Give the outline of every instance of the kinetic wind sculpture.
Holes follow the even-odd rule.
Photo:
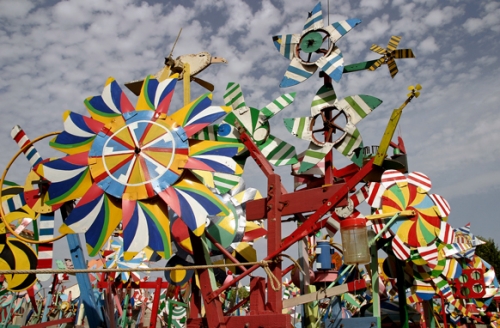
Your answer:
[[[350,19],[335,23],[329,26],[324,26],[321,3],[318,3],[308,15],[301,34],[296,34],[278,35],[273,37],[274,45],[281,54],[292,61],[291,62],[279,87],[290,87],[304,81],[313,75],[316,71],[319,68],[337,82],[341,79],[344,67],[344,62],[342,53],[335,43],[344,35],[361,22],[359,19]],[[319,58],[315,59],[312,54],[321,54]],[[327,43],[326,48],[321,48],[326,41]]]
[[[88,98],[85,104],[92,117],[86,117],[69,111],[64,114],[65,130],[51,142],[51,146],[70,155],[44,163],[36,172],[51,182],[48,192],[49,198],[48,204],[55,204],[81,198],[61,228],[62,233],[85,233],[90,256],[95,255],[119,223],[123,220],[124,258],[129,260],[147,246],[167,259],[171,255],[169,223],[167,205],[181,218],[195,235],[201,235],[205,228],[206,215],[228,214],[226,206],[192,174],[193,170],[229,173],[234,173],[236,164],[232,158],[241,148],[240,144],[226,142],[194,140],[192,136],[228,112],[229,107],[211,106],[211,94],[205,94],[172,114],[167,115],[177,79],[176,75],[161,82],[151,76],[145,79],[136,107],[132,105],[114,79],[110,78],[106,83],[102,95]],[[141,231],[149,231],[146,235]]]
[[[120,274],[120,283],[155,289],[154,295],[148,299],[134,292],[151,311],[154,325],[158,314],[165,325],[181,327],[187,320],[190,324],[240,326],[245,324],[287,326],[292,318],[282,312],[284,304],[293,309],[291,314],[297,319],[299,306],[310,303],[304,313],[307,320],[330,320],[312,301],[322,299],[326,309],[333,308],[332,297],[344,301],[343,314],[346,320],[353,320],[346,309],[361,311],[370,298],[384,293],[393,300],[399,295],[399,308],[389,301],[381,304],[391,311],[404,312],[406,295],[402,276],[389,270],[400,263],[413,285],[408,303],[427,301],[440,294],[447,304],[447,311],[471,316],[463,301],[472,299],[478,308],[484,308],[498,289],[498,282],[490,265],[474,255],[475,247],[482,243],[471,234],[469,226],[453,230],[447,221],[451,209],[443,197],[429,193],[432,185],[428,177],[418,171],[405,175],[384,165],[389,146],[400,148],[391,142],[403,108],[420,93],[421,86],[410,87],[410,93],[402,106],[393,111],[376,154],[363,153],[363,141],[356,125],[383,102],[379,99],[365,94],[338,99],[330,80],[339,81],[343,74],[367,69],[372,71],[386,63],[393,79],[398,71],[395,59],[415,57],[411,49],[396,49],[402,37],[392,36],[387,49],[374,45],[369,49],[381,55],[380,59],[345,66],[343,56],[336,43],[361,20],[351,18],[325,27],[320,3],[309,13],[302,33],[274,36],[273,43],[283,56],[291,61],[280,86],[289,87],[304,81],[320,69],[323,73],[323,85],[312,99],[310,116],[285,119],[285,125],[292,134],[309,142],[308,150],[297,156],[294,146],[271,134],[271,119],[294,101],[296,93],[283,94],[261,109],[247,106],[240,84],[228,83],[224,96],[224,106],[211,106],[211,93],[190,101],[189,82],[194,81],[212,91],[213,85],[194,76],[213,63],[226,61],[205,53],[166,58],[164,68],[155,75],[124,84],[139,97],[134,107],[113,78],[107,79],[102,95],[88,98],[84,102],[90,117],[67,111],[64,115],[64,130],[49,145],[67,155],[57,159],[43,160],[32,145],[24,148],[30,141],[18,126],[11,133],[30,161],[31,169],[25,187],[11,186],[2,191],[3,223],[20,222],[19,231],[40,213],[42,225],[60,206],[77,203],[61,227],[62,234],[84,233],[90,255],[104,254],[106,267],[130,267],[131,273]],[[387,271],[387,283],[375,291],[377,263],[372,264],[373,279],[355,277],[353,267],[343,264],[340,254],[331,259],[340,272],[330,288],[313,293],[313,286],[305,287],[301,295],[285,281],[283,295],[281,280],[292,268],[281,270],[282,253],[299,240],[316,235],[323,227],[333,237],[342,221],[355,218],[371,226],[387,241],[389,257],[384,261],[382,275]],[[249,301],[223,304],[242,279],[261,266],[243,267],[244,263],[258,261],[252,241],[267,236],[267,255],[262,262],[269,279],[251,276],[250,314],[243,318],[230,315]],[[28,245],[0,232],[0,266],[4,269],[34,268],[36,257]],[[156,252],[167,260],[166,267],[176,267],[154,283],[140,280],[133,272],[145,259],[144,252]],[[268,180],[267,196],[264,200],[256,189],[245,187],[242,177],[245,161],[251,155]],[[291,165],[296,187],[306,185],[298,191],[287,193],[273,166]],[[34,274],[5,275],[11,290],[22,290],[36,283]],[[111,301],[111,288],[105,295],[108,319],[114,317],[115,306],[124,311],[119,325],[127,323],[126,314],[132,312],[127,294],[123,307]],[[171,114],[169,109],[178,79],[184,79],[184,106]],[[282,240],[281,220],[287,214],[302,223]],[[332,167],[333,147],[353,162],[344,168]],[[358,207],[364,200],[378,212],[365,218]],[[218,269],[195,269],[191,265],[220,264]],[[373,291],[357,295],[353,292],[368,283]],[[100,268],[105,265],[103,259],[90,261],[88,266]],[[94,287],[112,283],[92,276]],[[468,285],[460,281],[465,275],[481,286]],[[110,250],[103,250],[104,245],[117,230]],[[389,222],[386,218],[402,212],[406,214]],[[203,298],[204,318],[198,316],[202,312],[200,294]],[[89,289],[79,282],[84,295]],[[305,198],[316,205],[302,204]],[[267,218],[267,230],[260,222]]]

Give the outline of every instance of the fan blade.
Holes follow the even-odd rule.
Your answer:
[[[208,90],[208,91],[213,92],[214,90],[214,85],[206,81],[196,77],[191,77],[191,80],[197,83],[201,86]]]
[[[415,57],[411,49],[400,49],[394,51],[393,56],[395,58],[415,58]]]
[[[308,147],[301,162],[300,163],[300,167],[297,174],[301,174],[312,168],[322,160],[332,148],[334,144],[330,142],[326,142],[320,146],[312,142],[311,141]]]
[[[325,27],[324,30],[330,35],[329,37],[332,43],[335,44],[341,37],[347,33],[353,28],[362,22],[358,19],[349,19],[347,20],[346,20],[334,23],[329,26]]]
[[[296,154],[295,147],[280,139],[270,134],[264,143],[258,146],[259,149],[266,158],[270,163],[276,166],[291,165],[297,163],[298,159]]]
[[[298,58],[293,58],[280,84],[280,87],[288,87],[296,85],[304,81],[314,74],[317,69],[317,65],[303,65]]]
[[[309,31],[321,28],[324,26],[321,6],[321,2],[319,2],[313,9],[312,11],[308,13],[308,17],[305,23],[302,34],[303,35]]]
[[[385,57],[383,57],[379,59],[371,66],[367,68],[372,71],[374,71],[375,70],[383,64],[385,63]]]
[[[334,81],[339,82],[342,76],[344,60],[341,52],[339,48],[337,48],[327,57],[322,57],[318,59],[316,63],[318,67],[322,69],[327,75],[331,77]]]
[[[295,52],[294,53],[295,47],[299,42],[300,40],[300,34],[289,34],[287,35],[279,35],[273,36],[273,42],[278,51],[285,57],[291,60],[294,56]]]
[[[392,78],[394,78],[398,71],[397,65],[394,59],[392,58],[390,58],[387,62],[388,67]]]
[[[387,47],[387,51],[391,52],[395,50],[397,47],[401,39],[401,37],[399,36],[392,36],[389,42]]]
[[[137,96],[139,96],[141,91],[144,81],[142,78],[141,80],[131,81],[133,82],[128,82],[124,84],[131,92]]]
[[[383,55],[385,55],[386,51],[385,49],[375,44],[373,44],[370,48],[370,50],[380,54]]]

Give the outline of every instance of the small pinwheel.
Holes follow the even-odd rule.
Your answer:
[[[123,238],[119,236],[110,238],[109,249],[101,251],[106,262],[106,268],[130,269],[132,271],[122,272],[118,273],[114,272],[110,274],[110,278],[115,280],[118,275],[121,282],[126,283],[130,280],[137,284],[141,279],[140,274],[132,270],[139,268],[149,268],[145,263],[146,259],[144,252],[140,252],[131,259],[126,261],[124,258],[124,249]]]
[[[228,213],[226,206],[201,182],[192,173],[196,170],[233,174],[237,163],[231,158],[243,148],[240,144],[214,141],[195,140],[192,136],[230,111],[229,107],[211,106],[211,94],[205,94],[170,115],[167,115],[177,79],[176,75],[160,82],[149,75],[144,82],[135,108],[112,77],[108,79],[101,96],[90,97],[84,102],[92,117],[86,117],[70,111],[64,114],[64,131],[51,142],[51,146],[70,155],[44,163],[37,167],[37,173],[50,181],[47,204],[57,204],[81,198],[61,228],[62,233],[85,233],[90,255],[94,256],[119,224],[123,220],[124,259],[128,260],[147,247],[168,258],[170,254],[170,225],[167,205],[181,218],[195,235],[201,235],[204,231],[207,216],[223,212]]]
[[[335,44],[340,38],[361,22],[359,19],[350,19],[343,21],[334,23],[329,26],[324,27],[321,3],[318,3],[309,14],[301,34],[293,34],[273,36],[273,42],[280,53],[291,61],[283,79],[280,84],[280,87],[290,87],[304,81],[315,73],[318,67],[319,68],[338,83],[342,76],[344,63],[342,54],[340,50]],[[324,41],[328,42],[326,48],[322,48]],[[316,54],[320,58],[314,58],[312,54]]]
[[[453,243],[446,246],[445,253],[448,258],[452,256],[456,258],[465,258],[470,260],[474,256],[476,247],[486,243],[481,240],[471,233],[470,224],[469,223],[463,227],[454,229],[455,233],[455,237]]]
[[[382,65],[387,64],[392,78],[394,78],[398,71],[397,65],[395,59],[406,58],[415,58],[415,57],[411,49],[396,49],[401,39],[401,36],[392,36],[390,40],[386,49],[374,44],[371,46],[370,50],[382,55],[382,57],[372,64],[368,69],[373,71]]]
[[[363,146],[362,139],[356,125],[382,103],[380,99],[367,95],[359,95],[351,96],[338,100],[332,84],[326,84],[318,90],[311,104],[311,116],[307,117],[291,118],[284,119],[285,125],[289,132],[298,137],[304,140],[311,141],[300,164],[300,168],[297,173],[302,174],[313,167],[321,161],[332,148],[335,148],[348,158],[359,166],[362,166],[363,156],[361,150]],[[319,127],[315,127],[317,124],[318,118],[322,120]],[[331,111],[332,118],[325,116]],[[321,133],[321,137],[317,136]]]

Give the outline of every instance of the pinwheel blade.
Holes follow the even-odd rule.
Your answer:
[[[184,167],[185,168],[224,173],[234,173],[236,168],[236,162],[231,158],[243,149],[243,145],[229,142],[207,141],[201,140],[199,141],[190,141],[190,155],[187,162]]]
[[[395,50],[393,54],[394,58],[400,59],[401,58],[415,58],[415,57],[411,49],[397,49],[399,50]]]
[[[285,94],[280,96],[263,108],[260,111],[259,117],[262,122],[264,122],[268,120],[278,113],[293,102],[295,98],[296,93],[294,92],[295,93]]]
[[[341,52],[339,48],[335,48],[329,56],[320,58],[316,61],[316,65],[324,72],[334,80],[334,81],[339,82],[342,76],[344,63],[343,57]]]
[[[162,202],[142,201],[137,201],[122,199],[123,217],[124,259],[127,261],[133,258],[147,247],[157,252],[164,258],[169,258],[171,254],[170,244],[171,240],[170,233],[170,222],[167,215],[168,209],[166,205]]]
[[[222,201],[208,189],[208,188],[192,175],[185,173],[183,179],[159,194],[162,198],[172,209],[177,215],[179,215],[186,224],[195,235],[200,236],[205,229],[206,219],[207,215],[216,215],[222,212],[227,215],[229,211]]]
[[[336,94],[331,84],[324,84],[318,91],[314,97],[311,106],[311,116],[315,116],[320,114],[322,110],[334,106],[336,102],[337,98]]]
[[[208,93],[202,96],[177,111],[169,116],[177,123],[184,128],[185,133],[188,138],[192,136],[213,122],[230,112],[231,108],[227,106],[210,106],[212,101],[212,94]]]
[[[95,256],[111,235],[120,222],[122,216],[122,212],[117,203],[117,201],[111,198],[96,184],[93,184],[79,201],[73,210],[60,228],[60,233],[85,233],[87,246],[90,256]]]
[[[398,70],[396,62],[394,59],[395,58],[390,58],[387,60],[387,64],[392,78],[396,77],[395,76],[398,72]]]
[[[312,132],[311,127],[312,117],[300,117],[298,118],[285,118],[284,121],[285,126],[289,132],[297,137],[307,141],[312,141]]]
[[[96,96],[87,98],[84,103],[93,119],[95,119],[99,121],[108,123],[114,118],[120,116],[125,113],[133,111],[134,109],[132,105],[114,78],[110,77],[106,82],[101,96]]]
[[[270,135],[265,141],[265,142],[258,146],[259,149],[269,162],[275,166],[290,165],[297,163],[298,159],[295,151],[295,147],[280,139],[274,136]]]
[[[334,23],[329,26],[324,28],[330,36],[331,43],[335,43],[343,36],[356,26],[361,23],[361,20],[357,19],[349,19],[344,21],[336,22]]]
[[[308,17],[304,25],[302,35],[303,35],[309,31],[321,28],[324,26],[322,12],[321,6],[321,2],[318,2],[315,6],[312,11],[308,13]]]
[[[296,85],[304,81],[313,75],[317,69],[317,65],[306,65],[302,64],[298,58],[294,57],[291,62],[280,84],[280,87],[288,87]]]
[[[401,39],[401,37],[399,36],[391,36],[391,38],[389,42],[388,43],[387,50],[390,52],[394,51],[397,47]]]
[[[360,167],[364,166],[363,165],[363,153],[362,151],[363,147],[363,143],[362,138],[358,129],[354,125],[348,124],[345,128],[346,133],[344,137],[341,142],[335,144],[334,147],[336,149],[343,155],[349,159],[354,163]]]
[[[154,110],[158,113],[163,114],[167,114],[177,81],[177,74],[170,79],[166,79],[161,82],[150,74],[144,81],[136,106],[136,110]]]
[[[104,124],[98,121],[88,117],[86,117],[77,113],[66,111],[63,116],[64,124],[64,131],[49,142],[50,146],[67,154],[75,154],[89,151],[96,136],[104,126]]]
[[[385,63],[385,57],[383,57],[379,59],[368,68],[369,70],[373,71],[380,67],[381,65]]]
[[[224,102],[226,106],[230,106],[235,110],[246,107],[246,105],[241,87],[239,84],[232,82],[228,83],[228,84],[226,88],[226,92],[224,95]]]
[[[51,183],[48,189],[48,198],[45,203],[48,205],[53,205],[76,199],[81,198],[92,184],[90,173],[88,166],[88,153],[81,153],[46,162],[37,166],[36,173],[48,180]]]
[[[373,44],[370,48],[370,50],[382,55],[385,55],[386,51],[387,50],[375,44]]]
[[[273,42],[278,51],[286,58],[291,60],[295,55],[295,48],[298,43],[299,43],[300,39],[300,34],[289,34],[287,35],[279,35],[273,36]]]
[[[359,122],[369,114],[382,103],[382,100],[372,96],[366,95],[356,95],[352,96],[349,96],[345,98],[338,101],[336,107],[340,110],[344,111],[349,118],[350,123],[354,125]]]
[[[321,161],[332,148],[334,144],[327,142],[320,146],[312,142],[311,141],[308,148],[306,151],[299,168],[298,174],[301,174],[312,168]]]
[[[213,178],[215,187],[218,191],[220,194],[224,194],[228,192],[240,183],[241,177],[233,174],[217,173],[215,173]]]

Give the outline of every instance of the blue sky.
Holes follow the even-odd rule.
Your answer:
[[[311,99],[322,84],[316,76],[295,87],[284,89],[277,87],[289,63],[274,47],[271,36],[278,34],[300,33],[307,14],[318,1],[276,1],[206,0],[154,2],[112,0],[66,1],[35,1],[3,0],[0,4],[0,147],[2,153],[0,167],[5,167],[18,148],[10,138],[10,128],[19,123],[32,138],[48,132],[62,129],[62,113],[68,109],[84,114],[83,100],[89,96],[100,94],[106,78],[113,75],[121,84],[156,72],[169,52],[180,28],[182,33],[173,56],[204,51],[227,58],[229,63],[210,67],[198,76],[215,84],[214,104],[223,104],[222,95],[228,82],[240,82],[249,106],[261,108],[282,93],[297,92],[296,101],[271,121],[272,133],[294,144],[299,152],[305,150],[308,144],[288,134],[282,122],[285,117],[308,116]],[[471,221],[474,234],[499,240],[495,227],[499,216],[495,206],[500,199],[500,128],[499,103],[500,3],[496,1],[454,0],[376,0],[344,1],[330,0],[330,23],[349,18],[359,18],[363,22],[337,42],[347,64],[379,58],[368,49],[374,43],[385,47],[392,34],[402,36],[399,48],[412,48],[417,59],[397,61],[400,73],[392,80],[386,66],[374,71],[347,74],[334,86],[339,97],[364,93],[381,99],[385,102],[358,125],[366,145],[378,144],[392,110],[404,101],[408,86],[419,83],[423,86],[422,95],[404,110],[399,131],[404,139],[409,156],[410,170],[426,173],[434,183],[431,192],[444,196],[451,205],[450,225],[460,227]],[[265,193],[265,182],[255,165],[250,162],[244,176],[248,185],[256,187]],[[30,167],[22,157],[9,172],[8,179],[22,183]],[[278,170],[289,192],[293,187],[288,168]],[[42,143],[38,148],[46,156],[61,156]],[[339,167],[348,163],[336,152],[333,159]],[[183,96],[180,90],[171,108],[179,108]],[[193,88],[193,97],[201,93],[203,89]],[[327,0],[322,1],[326,21]]]

